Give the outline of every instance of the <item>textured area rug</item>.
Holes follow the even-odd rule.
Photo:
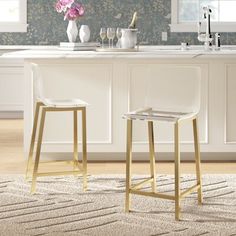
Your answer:
[[[203,185],[204,203],[201,207],[197,205],[197,194],[193,193],[181,202],[182,210],[181,221],[178,222],[174,220],[174,202],[155,198],[133,195],[132,200],[132,212],[128,214],[124,213],[124,196],[125,178],[121,175],[89,176],[88,192],[82,193],[81,178],[66,177],[38,178],[37,193],[33,195],[29,194],[30,188],[30,183],[25,182],[23,176],[0,176],[0,236],[6,236],[29,235],[33,236],[46,235],[75,235],[104,236],[155,236],[162,235],[166,236],[175,235],[198,236],[202,235],[213,236],[222,235],[231,236],[236,235],[236,175],[209,175],[203,176]],[[174,176],[160,175],[157,180],[157,185],[160,192],[171,193],[174,188]],[[181,185],[182,191],[188,187],[195,184],[195,177],[191,175],[186,175],[181,178]],[[144,176],[134,176],[134,183],[144,178]],[[149,185],[144,189],[149,190]]]

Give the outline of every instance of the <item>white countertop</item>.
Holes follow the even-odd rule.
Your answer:
[[[12,50],[14,51],[3,53],[1,58],[28,59],[57,59],[76,58],[80,59],[112,58],[132,58],[139,59],[146,58],[150,59],[155,58],[203,58],[225,58],[230,57],[236,58],[236,46],[223,46],[220,51],[213,50],[209,51],[205,51],[202,46],[193,46],[188,50],[181,50],[179,46],[140,46],[139,51],[131,52],[107,52],[85,51],[68,51],[60,50],[58,46],[9,46],[2,49],[0,45],[0,50]],[[26,48],[19,48],[24,47]]]
[[[33,49],[31,50],[36,49],[51,49],[56,48],[59,46],[47,45],[0,45],[0,50],[28,50]]]

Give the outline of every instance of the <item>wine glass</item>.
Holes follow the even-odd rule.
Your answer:
[[[111,47],[110,40],[112,40],[112,49],[113,47],[113,41],[115,37],[116,33],[116,32],[115,28],[108,28],[107,31],[107,36],[109,40],[109,49]]]
[[[107,36],[109,43],[109,49],[111,45],[110,46],[110,41],[112,38],[111,28],[107,28]]]
[[[102,49],[104,46],[104,39],[105,39],[107,35],[106,28],[101,28],[100,31],[100,36],[102,40]]]
[[[122,47],[121,46],[121,44],[120,40],[122,36],[122,33],[121,28],[117,28],[116,32],[116,36],[118,40],[117,45],[118,48]]]
[[[115,28],[111,28],[111,33],[112,45],[112,49],[113,47],[113,42],[116,35],[116,29]]]

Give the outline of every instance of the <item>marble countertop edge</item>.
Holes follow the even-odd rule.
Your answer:
[[[129,52],[107,52],[85,51],[70,51],[60,50],[58,46],[36,46],[33,48],[27,48],[27,47],[20,49],[15,46],[15,48],[7,49],[11,51],[2,52],[0,58],[23,59],[87,59],[120,59],[124,58],[131,59],[145,59],[168,58],[206,58],[226,58],[224,57],[236,58],[236,46],[225,46],[220,50],[204,51],[201,46],[194,46],[187,50],[181,50],[179,46],[175,46],[140,46],[139,51]]]

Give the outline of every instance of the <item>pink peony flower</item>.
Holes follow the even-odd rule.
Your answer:
[[[64,6],[65,6],[69,8],[70,6],[71,8],[71,6],[74,2],[74,0],[59,0],[59,1],[63,7]]]
[[[83,16],[85,11],[84,7],[80,4],[79,3],[77,9],[78,11],[80,16]]]
[[[74,0],[58,0],[55,5],[55,8],[58,13],[65,12],[66,12],[67,8],[70,8],[74,2]]]
[[[55,5],[55,8],[58,13],[64,12],[65,13],[64,20],[75,20],[82,16],[83,16],[85,11],[83,6],[81,4],[77,3],[75,3],[75,0],[58,0]]]
[[[68,9],[65,15],[64,20],[75,20],[84,14],[84,10],[81,6],[80,8],[73,7],[69,9]]]
[[[55,8],[58,13],[61,13],[64,9],[64,8],[59,0],[55,5]]]

